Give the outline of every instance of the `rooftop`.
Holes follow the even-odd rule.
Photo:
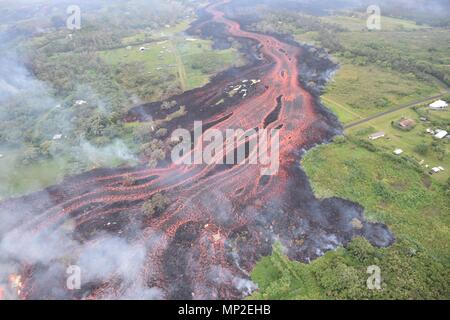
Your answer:
[[[399,125],[402,127],[410,127],[415,125],[415,121],[412,119],[404,119],[400,121],[399,120]]]
[[[447,102],[446,102],[442,100],[438,100],[434,102],[429,105],[430,108],[444,108],[448,107],[448,106]]]

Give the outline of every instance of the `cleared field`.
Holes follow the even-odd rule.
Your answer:
[[[191,39],[187,40],[183,37],[174,37],[169,40],[147,43],[135,46],[129,46],[122,48],[99,52],[101,58],[108,64],[114,68],[121,67],[126,68],[127,64],[136,63],[140,65],[143,78],[147,77],[156,81],[154,89],[159,88],[157,79],[165,79],[163,87],[177,86],[181,91],[188,90],[202,86],[208,82],[211,76],[233,65],[239,65],[243,62],[236,49],[218,50],[213,50],[210,41],[198,39],[194,41]],[[153,96],[156,100],[159,98],[160,91],[156,90]],[[146,49],[142,53],[139,49],[142,47]]]
[[[34,163],[31,165],[21,167],[17,167],[19,153],[11,150],[4,150],[0,152],[5,155],[0,161],[0,200],[13,196],[17,196],[23,194],[39,190],[48,186],[54,184],[63,179],[65,170],[67,170],[68,166],[66,160],[61,158]]]
[[[193,20],[185,20],[173,26],[168,26],[156,32],[146,33],[148,32],[140,32],[134,35],[122,38],[122,44],[126,46],[126,45],[130,45],[138,43],[145,43],[148,39],[157,40],[164,37],[173,35],[182,32],[188,28],[190,24]]]
[[[322,17],[321,20],[325,22],[330,23],[336,24],[351,31],[368,31],[367,26],[367,18],[357,13],[352,12],[347,15],[337,15]],[[384,31],[404,31],[419,30],[428,28],[430,27],[417,25],[414,21],[405,20],[399,19],[383,16],[381,16],[381,29]]]
[[[25,164],[22,162],[23,150],[17,149],[2,149],[0,152],[3,156],[0,160],[0,200],[14,196],[18,196],[32,192],[37,191],[62,181],[66,175],[79,173],[101,167],[117,167],[121,165],[132,165],[138,162],[132,155],[124,154],[129,152],[129,150],[124,151],[125,145],[117,141],[105,147],[95,147],[88,144],[84,144],[71,150],[72,151],[47,159],[42,159]]]
[[[342,63],[340,69],[328,86],[323,96],[323,101],[339,118],[345,124],[368,116],[408,102],[438,94],[441,92],[441,88],[433,82],[429,83],[418,80],[413,74],[404,74],[375,66],[360,66],[352,64],[344,59],[339,59]]]
[[[432,176],[439,181],[444,182],[450,177],[450,144],[448,139],[439,140],[433,137],[434,136],[426,132],[426,128],[435,128],[428,122],[422,122],[418,113],[411,109],[404,109],[346,130],[346,135],[355,136],[366,139],[369,134],[374,132],[381,131],[386,132],[386,137],[376,140],[372,142],[375,146],[380,147],[387,152],[392,153],[395,149],[399,148],[403,150],[405,155],[414,159],[418,162],[422,164],[423,168],[427,171],[433,167],[440,166],[444,167],[446,170]],[[404,131],[394,127],[391,123],[402,118],[406,118],[415,120],[417,124],[411,131]],[[441,119],[441,121],[446,122],[450,125],[450,112],[446,111],[429,111],[427,116],[430,120]],[[419,145],[424,145],[428,148],[420,154],[417,149]],[[449,129],[444,126],[439,129]]]

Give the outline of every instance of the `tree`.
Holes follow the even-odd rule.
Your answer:
[[[136,141],[140,143],[149,142],[152,137],[153,132],[155,128],[154,127],[153,123],[147,123],[140,125],[133,130],[133,134]]]
[[[153,217],[158,213],[160,213],[166,209],[168,205],[168,200],[160,193],[156,193],[156,194],[152,196],[149,200],[144,203],[142,207],[142,210],[145,216],[149,217]]]
[[[40,144],[39,149],[39,153],[44,157],[50,157],[52,154],[52,148],[53,144],[52,141],[48,141],[48,140]]]
[[[146,157],[149,159],[149,164],[154,164],[156,161],[156,163],[161,160],[164,160],[166,156],[166,153],[164,149],[165,147],[163,142],[159,140],[155,139],[154,138],[151,142],[143,144],[140,149],[141,153]]]
[[[165,138],[163,137],[167,136],[168,130],[165,128],[161,128],[156,131],[155,136],[158,138]]]
[[[39,158],[39,149],[34,146],[30,145],[28,146],[27,146],[21,158],[22,163],[26,165],[38,160]]]
[[[168,110],[176,106],[177,104],[178,103],[174,100],[170,101],[171,102],[167,101],[164,101],[161,105],[161,110]]]
[[[145,216],[149,217],[153,217],[155,214],[156,213],[155,208],[151,200],[149,200],[144,203],[142,207],[142,210]]]

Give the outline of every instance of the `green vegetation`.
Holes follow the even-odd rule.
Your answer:
[[[1,153],[5,156],[0,161],[0,200],[12,196],[18,195],[26,192],[37,191],[57,181],[61,181],[63,177],[61,173],[67,169],[67,160],[62,158],[48,160],[44,162],[36,162],[32,165],[24,166],[16,166],[19,161],[20,153],[9,150],[2,150]]]
[[[350,57],[360,64],[375,64],[385,68],[389,68],[404,73],[413,73],[422,81],[429,81],[428,75],[450,86],[450,58],[448,54],[450,38],[448,30],[434,29],[422,29],[424,30],[408,31],[401,32],[397,31],[367,32],[344,32],[338,35],[345,49],[342,53],[345,57]]]
[[[168,133],[164,125],[184,115],[186,111],[186,106],[173,107],[165,119],[149,125],[155,129],[148,140],[142,141],[141,137],[134,135],[141,125],[144,131],[148,129],[145,125],[123,123],[123,116],[131,106],[141,103],[163,100],[187,90],[202,86],[215,74],[233,65],[241,65],[243,61],[236,49],[213,50],[211,41],[187,37],[184,33],[195,18],[195,10],[199,4],[182,1],[154,1],[150,3],[132,0],[123,3],[105,2],[100,6],[84,6],[82,28],[72,32],[65,28],[65,16],[59,17],[56,9],[54,17],[35,17],[23,23],[14,19],[10,21],[19,25],[26,36],[17,38],[15,45],[22,57],[26,58],[30,72],[26,77],[30,87],[26,94],[15,95],[1,104],[0,146],[8,150],[7,154],[0,162],[3,183],[0,196],[18,195],[39,188],[23,182],[35,178],[39,187],[44,187],[59,181],[67,174],[79,173],[100,165],[111,166],[134,163],[139,156],[145,156],[152,167],[165,156],[165,139]],[[47,166],[55,171],[44,179],[34,174],[42,166],[43,176]],[[38,33],[34,31],[38,26],[52,32]],[[109,154],[113,161],[105,161],[104,154]]]
[[[323,198],[336,196],[360,203],[365,209],[365,215],[369,220],[386,223],[396,236],[396,241],[390,248],[375,248],[362,238],[356,238],[345,248],[338,248],[307,264],[292,261],[284,255],[282,245],[275,245],[273,254],[260,260],[250,275],[260,288],[249,298],[262,299],[448,299],[450,290],[450,249],[450,163],[448,139],[437,140],[425,130],[450,129],[449,111],[431,111],[420,105],[413,108],[404,109],[373,119],[347,130],[344,136],[336,137],[333,143],[315,148],[307,153],[302,163],[317,196]],[[382,16],[382,31],[368,31],[366,27],[366,15],[358,12],[337,12],[332,16],[316,17],[281,10],[266,15],[264,20],[253,25],[253,29],[292,34],[299,41],[325,47],[341,65],[322,97],[324,104],[332,110],[344,124],[367,118],[381,112],[444,92],[450,84],[449,35],[448,30],[432,27],[406,20]],[[366,283],[368,277],[367,268],[374,264],[381,268],[382,290],[368,290]],[[414,119],[417,124],[406,130],[400,130],[395,124],[402,118]],[[370,142],[367,136],[378,131],[385,131],[386,137]],[[448,169],[431,177],[428,173],[433,166],[441,166]],[[399,147],[404,151],[401,155],[394,155],[393,151]]]
[[[448,245],[450,238],[450,231],[448,227],[450,222],[450,184],[443,185],[433,181],[414,166],[402,159],[380,151],[370,151],[361,147],[354,139],[339,139],[339,142],[316,148],[308,153],[302,163],[311,180],[314,190],[319,197],[339,196],[359,203],[365,207],[366,211],[365,215],[371,220],[386,223],[397,237],[396,243],[389,248],[377,249],[361,238],[354,239],[347,248],[329,252],[309,265],[291,261],[282,254],[279,247],[275,247],[273,255],[262,259],[252,272],[252,279],[258,283],[260,289],[251,297],[261,299],[406,299],[448,299],[450,284],[449,275],[450,258]],[[367,275],[366,270],[369,265],[376,265],[381,268],[382,290],[368,290],[366,286]]]
[[[450,61],[449,50],[450,36],[448,30],[419,25],[412,21],[382,16],[382,31],[368,31],[366,25],[367,15],[359,12],[336,12],[333,16],[316,17],[294,12],[281,11],[267,14],[263,20],[251,26],[256,30],[292,34],[298,41],[310,43],[326,48],[340,62],[340,67],[333,81],[328,87],[323,98],[325,105],[335,112],[343,123],[348,123],[391,108],[395,106],[442,93],[450,83]]]
[[[367,15],[358,12],[348,11],[349,12],[343,11],[336,15],[326,16],[320,19],[325,22],[335,24],[347,30],[355,32],[356,31],[367,32],[366,20],[367,22]],[[383,16],[381,17],[382,31],[411,31],[425,29],[430,27],[422,25],[419,25],[413,21]]]
[[[428,172],[433,167],[440,166],[450,169],[450,144],[448,139],[435,139],[432,134],[426,132],[427,129],[441,129],[450,130],[450,112],[446,111],[434,111],[430,110],[425,106],[400,110],[382,117],[374,119],[350,129],[346,130],[346,135],[351,138],[366,139],[370,133],[382,131],[386,133],[386,137],[373,141],[372,144],[384,152],[392,154],[395,149],[399,148],[404,151],[401,157],[407,157],[418,165],[424,172]],[[391,123],[396,121],[401,118],[414,119],[417,125],[413,128],[407,131],[396,128]],[[445,182],[450,176],[450,170],[446,170],[432,176],[438,181]],[[425,117],[428,121],[420,121],[421,117]]]
[[[395,71],[378,67],[373,65],[366,65],[362,66],[355,64],[344,58],[339,60],[342,64],[336,75],[327,88],[322,98],[326,106],[330,108],[340,119],[345,124],[367,117],[373,114],[387,110],[395,106],[401,105],[409,102],[434,95],[440,91],[439,87],[433,83],[418,81],[416,77],[412,74],[401,74]]]
[[[130,46],[100,52],[99,54],[103,61],[112,67],[115,80],[131,94],[135,94],[141,99],[148,101],[164,99],[183,91],[202,86],[208,82],[209,77],[230,66],[242,63],[235,49],[231,49],[216,51],[211,48],[211,41],[196,39],[185,39],[178,36],[168,40],[150,43],[143,43],[137,46]],[[140,48],[145,48],[141,53]]]
[[[168,201],[162,194],[158,193],[154,195],[153,195],[151,199],[145,202],[142,207],[142,212],[143,210],[144,215],[150,218],[154,216],[156,214],[161,212],[165,210],[168,205]]]
[[[117,140],[107,146],[99,147],[94,147],[91,143],[83,142],[78,146],[70,147],[56,146],[57,142],[50,142],[53,144],[52,148],[58,147],[65,150],[52,154],[47,154],[43,153],[45,147],[37,148],[29,147],[25,150],[21,149],[9,149],[1,148],[0,152],[3,156],[0,161],[0,200],[14,196],[19,196],[31,192],[40,190],[50,185],[60,182],[67,175],[80,173],[89,170],[100,167],[114,167],[126,164],[136,164],[137,161],[133,155],[129,154],[125,144]]]

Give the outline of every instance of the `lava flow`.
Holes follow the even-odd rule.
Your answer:
[[[244,67],[225,72],[202,88],[187,92],[174,98],[187,106],[187,114],[173,125],[191,129],[194,120],[201,120],[212,129],[280,129],[280,168],[275,176],[260,176],[260,165],[247,164],[231,166],[219,165],[185,165],[163,164],[154,170],[143,167],[97,170],[67,179],[61,184],[21,198],[8,200],[0,204],[2,221],[11,221],[1,226],[0,266],[6,264],[21,273],[20,298],[36,299],[53,298],[79,299],[128,298],[195,299],[226,299],[243,298],[257,288],[249,279],[249,273],[259,259],[270,254],[274,243],[281,242],[289,257],[301,261],[309,261],[338,246],[347,244],[355,235],[365,236],[373,245],[388,246],[394,239],[384,225],[365,222],[360,205],[336,198],[321,200],[315,198],[299,162],[302,153],[314,145],[328,141],[341,129],[336,119],[321,106],[317,98],[306,86],[309,75],[301,73],[300,65],[312,56],[304,47],[271,36],[243,30],[239,23],[226,17],[222,9],[226,1],[207,6],[203,20],[192,28],[204,33],[214,24],[225,25],[223,32],[245,44],[260,57]],[[221,105],[215,102],[224,99],[224,89],[251,77],[261,79],[257,87],[245,97],[227,98]],[[144,217],[141,204],[157,193],[162,193],[171,202],[166,210],[151,218]],[[70,265],[80,265],[81,288],[72,290],[66,289],[66,268]],[[155,103],[132,109],[128,119],[145,121],[153,111]],[[6,216],[15,213],[22,218],[6,220]]]

